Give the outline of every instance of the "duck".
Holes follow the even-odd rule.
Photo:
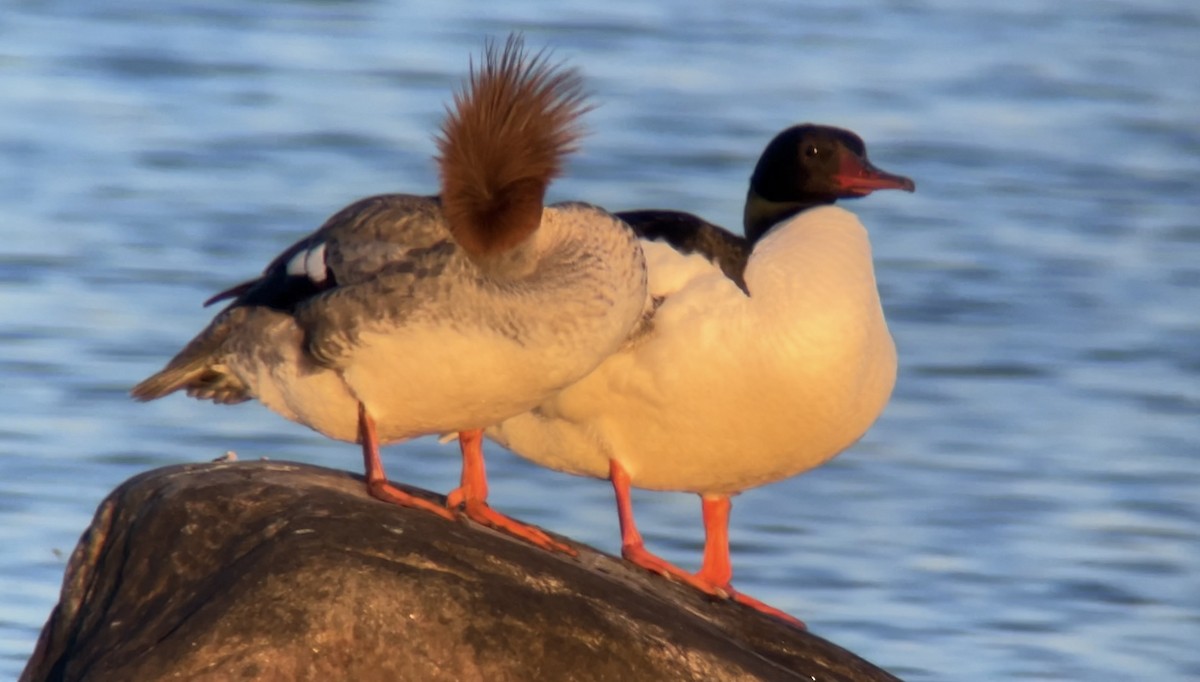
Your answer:
[[[825,463],[861,438],[887,405],[896,379],[897,355],[879,298],[868,233],[859,219],[836,202],[890,189],[914,192],[912,179],[882,171],[870,162],[863,139],[851,131],[827,125],[801,124],[782,130],[765,147],[750,177],[741,236],[690,213],[662,210],[623,211],[616,214],[636,230],[647,260],[652,313],[622,348],[590,374],[529,411],[489,427],[484,434],[525,459],[557,471],[609,480],[615,492],[623,557],[637,566],[681,581],[709,595],[730,599],[802,628],[801,620],[734,589],[727,537],[732,497],[746,490],[791,477]],[[648,551],[634,520],[630,488],[698,493],[706,536],[701,569],[692,574]]]
[[[639,242],[629,226],[607,211],[581,201],[544,205],[545,192],[582,135],[579,119],[590,107],[577,70],[525,49],[522,37],[512,34],[503,45],[487,42],[478,71],[473,64],[437,135],[439,195],[384,194],[360,199],[332,215],[319,229],[287,248],[257,277],[215,295],[205,303],[230,302],[162,369],[134,386],[132,397],[147,402],[181,390],[191,397],[228,405],[255,399],[274,412],[335,440],[361,444],[368,492],[377,499],[456,520],[460,507],[465,517],[551,550],[575,553],[539,529],[496,512],[487,503],[487,481],[481,446],[483,427],[529,410],[591,371],[624,343],[645,314],[647,273]],[[380,446],[447,431],[460,433],[463,461],[461,481],[442,504],[410,493],[388,481],[380,457]]]

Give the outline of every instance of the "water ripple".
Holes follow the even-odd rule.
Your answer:
[[[762,143],[785,124],[817,120],[860,131],[880,166],[917,178],[915,195],[875,196],[849,205],[871,230],[881,291],[902,362],[893,403],[863,441],[821,470],[736,497],[731,538],[738,587],[807,619],[816,631],[909,679],[1200,679],[1200,595],[1194,578],[1200,567],[1200,326],[1195,315],[1199,277],[1200,92],[1184,76],[1195,71],[1200,10],[1181,0],[1071,4],[1041,0],[977,4],[936,0],[743,4],[609,3],[394,4],[346,0],[154,3],[136,0],[119,4],[18,3],[9,10],[0,58],[0,194],[8,211],[0,227],[0,378],[0,674],[17,675],[57,594],[65,559],[100,500],[123,479],[162,464],[213,459],[227,451],[357,470],[359,455],[251,404],[226,409],[176,398],[139,406],[127,398],[128,386],[158,367],[212,314],[199,306],[208,295],[257,273],[268,259],[350,200],[384,191],[433,192],[432,139],[445,102],[484,35],[519,29],[582,68],[601,106],[586,119],[590,133],[553,195],[619,208],[660,206],[692,211],[728,226],[739,225],[746,181]],[[550,473],[491,447],[494,505],[611,552],[620,547],[609,484]],[[704,538],[695,496],[636,491],[637,517],[651,549],[684,566],[697,567]],[[458,478],[453,447],[424,440],[386,449],[388,471],[413,484],[446,491]]]

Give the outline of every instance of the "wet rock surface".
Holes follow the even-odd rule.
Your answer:
[[[756,680],[883,681],[897,678],[827,641],[727,601],[716,601],[575,542],[579,557],[551,554],[466,522],[456,523],[370,499],[360,478],[348,473],[288,462],[264,461],[181,465],[150,471],[125,482],[104,501],[70,560],[60,602],[51,615],[21,680],[568,680]]]

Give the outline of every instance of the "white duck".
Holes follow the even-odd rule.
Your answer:
[[[638,565],[677,578],[711,594],[723,595],[797,624],[792,617],[732,589],[727,533],[731,495],[815,468],[856,442],[877,418],[890,398],[896,374],[896,355],[879,300],[867,232],[854,214],[832,205],[840,198],[860,197],[880,189],[915,190],[912,180],[879,171],[868,160],[862,139],[847,130],[803,124],[783,131],[766,147],[751,178],[744,219],[745,239],[686,213],[640,210],[617,214],[640,233],[650,275],[650,292],[657,307],[647,325],[622,349],[585,378],[531,410],[487,429],[486,434],[525,458],[552,469],[611,480],[616,494],[624,557]],[[707,538],[702,568],[694,576],[648,552],[633,520],[629,487],[700,493]]]
[[[474,70],[444,121],[440,140],[441,197],[392,194],[361,199],[333,215],[321,228],[280,254],[259,277],[213,297],[233,301],[161,371],[137,385],[131,393],[139,400],[157,399],[181,388],[194,397],[232,404],[254,398],[281,415],[337,440],[361,442],[369,492],[380,499],[454,518],[446,508],[410,494],[386,481],[378,445],[451,430],[463,433],[463,485],[452,494],[453,504],[464,503],[468,517],[547,547],[569,551],[539,531],[489,509],[479,442],[482,427],[528,410],[588,373],[621,345],[644,314],[647,270],[636,238],[627,225],[601,209],[575,202],[543,207],[544,192],[579,136],[578,117],[588,108],[577,72],[523,51],[521,39],[510,37],[503,49],[489,43],[478,73]]]

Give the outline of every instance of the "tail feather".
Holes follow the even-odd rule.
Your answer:
[[[222,314],[182,350],[160,371],[137,384],[130,392],[134,399],[144,402],[157,399],[179,390],[185,390],[190,397],[226,404],[233,404],[243,402],[251,398],[249,387],[223,366],[219,359],[219,352],[231,328],[229,316]]]
[[[185,390],[189,397],[224,404],[235,404],[247,401],[251,398],[247,391],[247,387],[231,375],[209,365],[201,363],[194,363],[176,367],[170,366],[141,382],[130,391],[134,399],[144,402],[160,398],[181,389]]]
[[[206,368],[205,364],[193,363],[176,366],[173,362],[165,368],[137,384],[130,392],[132,397],[136,400],[144,402],[161,398],[185,387],[193,381],[199,378]]]
[[[473,64],[465,88],[455,96],[438,139],[442,206],[449,230],[461,247],[476,260],[509,250],[521,242],[540,225],[545,192],[551,180],[561,172],[563,158],[573,151],[582,132],[577,119],[591,108],[582,89],[582,78],[575,69],[547,61],[547,53],[526,54],[521,37],[511,34],[502,49],[492,42],[485,47],[482,64],[477,71]]]

